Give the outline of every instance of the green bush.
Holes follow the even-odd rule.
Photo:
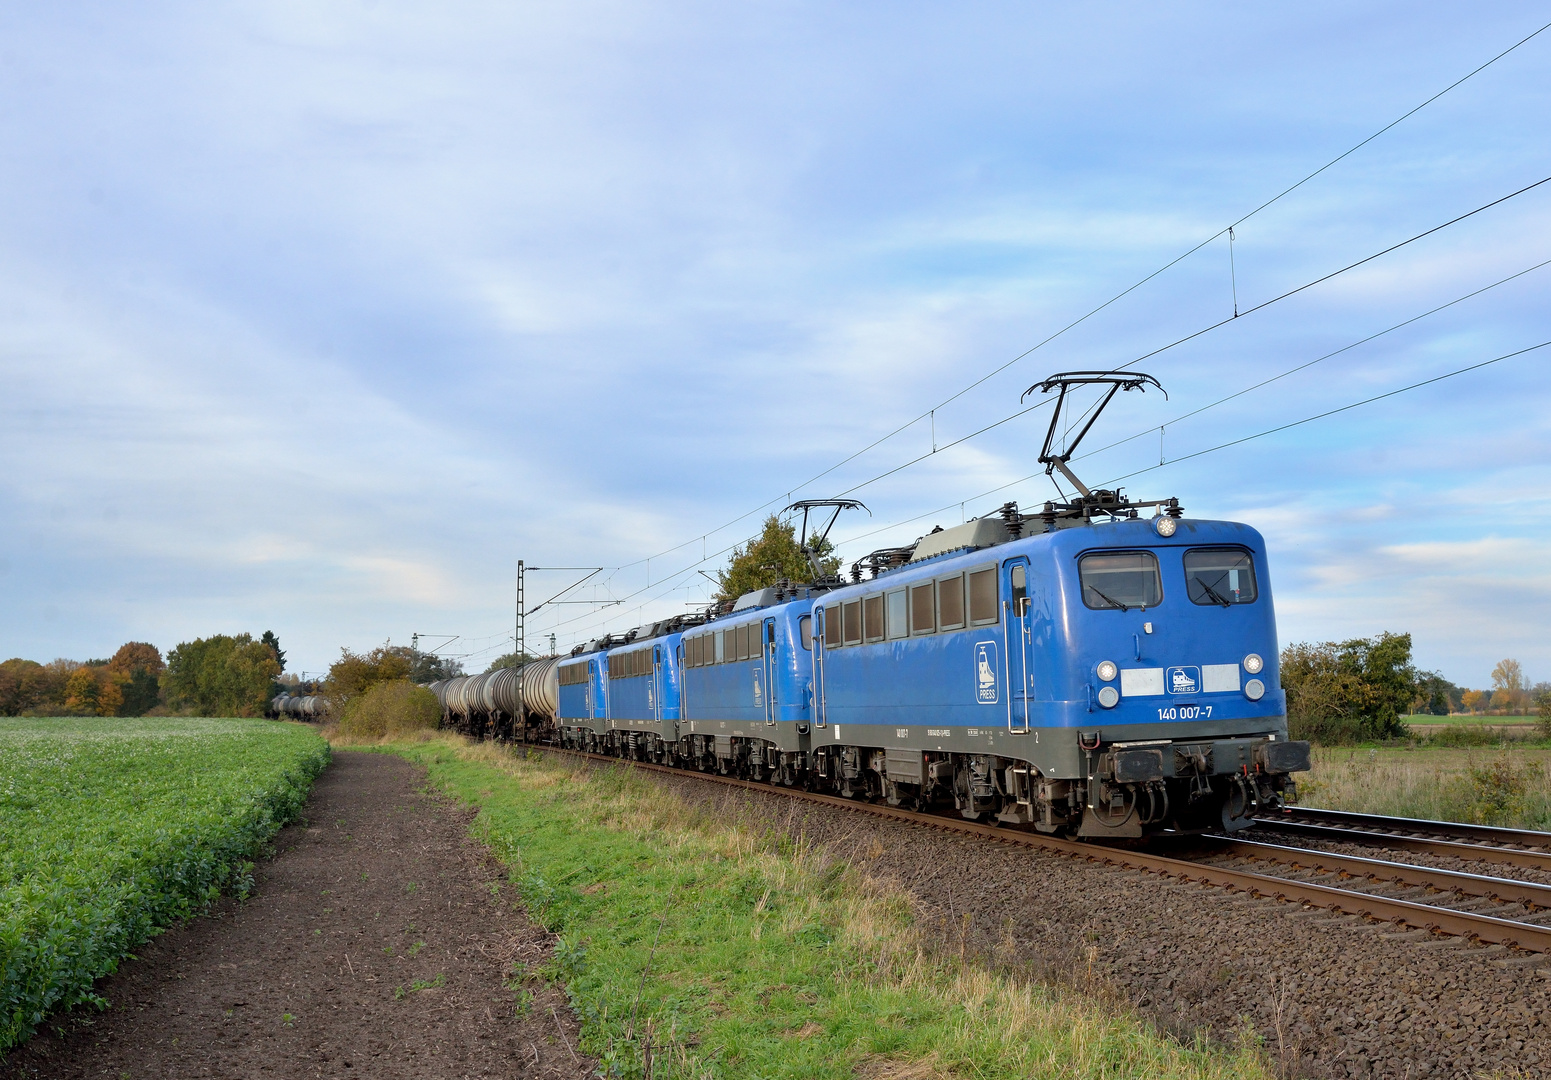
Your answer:
[[[1505,753],[1481,766],[1471,765],[1466,776],[1456,781],[1450,793],[1460,807],[1459,818],[1477,824],[1500,826],[1512,824],[1522,819],[1527,807],[1526,795],[1534,772],[1533,766],[1519,766]]]
[[[1280,657],[1280,681],[1286,693],[1290,736],[1329,746],[1405,737],[1409,732],[1401,717],[1417,697],[1421,676],[1411,663],[1411,635],[1385,633],[1371,639],[1288,645]]]
[[[402,679],[377,684],[358,696],[352,697],[341,714],[337,729],[341,734],[358,738],[380,738],[437,729],[443,710],[432,691]]]
[[[1456,724],[1428,734],[1422,741],[1423,745],[1441,747],[1473,747],[1496,746],[1507,741],[1502,733],[1485,725],[1469,724]]]

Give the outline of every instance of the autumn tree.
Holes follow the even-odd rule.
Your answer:
[[[28,711],[35,715],[56,715],[66,711],[67,683],[72,674],[83,665],[79,662],[65,658],[58,658],[43,665],[38,685],[37,699]]]
[[[495,671],[504,668],[513,668],[520,667],[532,661],[533,657],[525,652],[512,652],[499,657],[486,668],[486,673]]]
[[[1461,689],[1450,681],[1435,672],[1423,672],[1418,675],[1417,690],[1417,697],[1413,704],[1413,712],[1428,713],[1437,716],[1447,716],[1453,709],[1461,694]]]
[[[1494,689],[1491,699],[1491,707],[1511,711],[1521,710],[1527,706],[1528,701],[1522,667],[1517,659],[1508,658],[1499,661],[1491,675]]]
[[[0,663],[0,715],[15,716],[32,711],[41,698],[46,679],[44,665],[30,660],[15,658]]]
[[[158,704],[160,679],[165,670],[165,664],[158,647],[144,642],[128,642],[121,647],[108,662],[107,670],[120,684],[122,701],[115,714],[122,716],[141,716]]]
[[[83,665],[74,670],[66,681],[64,707],[69,713],[80,715],[93,715],[98,713],[101,687],[97,668]]]
[[[781,521],[778,515],[772,515],[765,520],[760,534],[732,552],[727,567],[717,574],[717,600],[734,600],[746,593],[770,587],[779,581],[804,582],[812,579],[812,567],[797,540],[793,523]],[[837,574],[840,564],[831,542],[814,534],[808,544],[819,556],[821,569],[826,576]]]
[[[1488,696],[1484,690],[1468,690],[1463,694],[1462,701],[1465,708],[1473,713],[1482,710],[1486,707]]]
[[[458,659],[443,657],[428,652],[416,652],[414,656],[409,678],[412,683],[425,685],[463,675],[463,665]],[[501,662],[511,658],[501,657],[491,668],[511,665]]]
[[[219,635],[180,644],[168,654],[163,683],[170,706],[209,716],[261,716],[267,708],[273,681],[280,673],[280,666],[269,646],[244,633],[233,636]]]
[[[325,685],[325,692],[335,710],[342,710],[350,701],[378,684],[398,680],[408,680],[415,666],[417,654],[409,648],[386,643],[364,654],[356,654],[342,647],[340,659],[331,665]]]

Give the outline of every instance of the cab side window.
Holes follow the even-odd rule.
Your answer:
[[[964,612],[964,578],[962,574],[956,574],[938,581],[938,617],[939,625],[942,630],[961,629],[965,625]]]
[[[930,581],[910,588],[911,629],[913,634],[919,635],[933,633],[936,628],[935,591],[934,583]]]
[[[861,602],[856,600],[844,603],[842,608],[844,629],[843,640],[846,645],[860,644],[862,637]]]
[[[979,625],[995,622],[999,619],[996,569],[991,567],[972,572],[968,575],[969,607],[970,624]]]
[[[868,643],[882,641],[885,637],[884,610],[884,598],[881,594],[867,597],[863,601],[863,612],[864,638]]]

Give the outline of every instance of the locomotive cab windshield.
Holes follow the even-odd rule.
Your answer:
[[[1092,553],[1081,556],[1079,560],[1079,573],[1084,603],[1088,608],[1128,610],[1134,608],[1147,609],[1161,603],[1163,592],[1157,557],[1151,552],[1144,552]]]
[[[1190,549],[1183,557],[1188,594],[1193,603],[1200,605],[1218,605],[1226,608],[1238,604],[1252,604],[1257,598],[1256,580],[1253,559],[1249,552],[1239,549],[1218,549]]]

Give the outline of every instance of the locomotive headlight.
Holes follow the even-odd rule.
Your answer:
[[[1105,708],[1113,708],[1119,702],[1119,692],[1114,686],[1104,686],[1098,691],[1097,700],[1100,705]]]
[[[1156,532],[1160,537],[1167,538],[1174,536],[1177,527],[1177,520],[1162,514],[1153,519],[1153,525]]]
[[[1242,664],[1245,670],[1252,675],[1258,674],[1263,670],[1264,662],[1260,655],[1254,653],[1250,653],[1243,659]]]
[[[1258,679],[1251,679],[1244,685],[1244,694],[1252,701],[1257,701],[1261,699],[1265,692],[1265,687],[1263,682]]]
[[[1106,660],[1099,663],[1096,668],[1096,673],[1099,679],[1104,682],[1111,682],[1116,678],[1118,671],[1116,664],[1111,661]]]

